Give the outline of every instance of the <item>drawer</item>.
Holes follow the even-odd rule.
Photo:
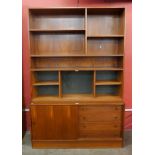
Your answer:
[[[121,122],[111,123],[113,122],[107,122],[105,123],[100,122],[96,123],[86,123],[80,124],[80,137],[83,138],[97,138],[112,137],[120,137],[121,135]]]
[[[122,107],[120,106],[80,106],[79,111],[79,119],[81,123],[88,122],[98,122],[115,121],[120,121],[122,117]]]

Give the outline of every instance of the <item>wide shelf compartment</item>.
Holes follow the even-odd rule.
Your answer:
[[[124,8],[113,8],[109,9],[105,8],[104,9],[92,8],[88,8],[87,11],[88,16],[87,18],[88,36],[96,36],[113,35],[123,35],[124,33]]]
[[[82,32],[32,32],[30,35],[31,39],[30,46],[31,54],[33,55],[37,54],[38,55],[44,55],[59,56],[80,55],[84,55],[85,53],[85,43],[84,45],[85,40],[84,33]]]
[[[44,96],[34,97],[32,100],[33,103],[36,104],[54,104],[58,105],[67,104],[75,105],[75,103],[79,102],[79,105],[83,105],[96,104],[94,105],[100,104],[98,105],[103,104],[108,104],[121,105],[123,104],[122,99],[120,96],[106,95],[98,95],[95,97],[91,94],[65,94],[60,98],[56,96]],[[64,102],[61,102],[62,101]]]
[[[86,9],[73,9],[69,8],[71,9],[30,9],[29,13],[30,15],[30,28],[33,29],[44,29],[61,30],[72,29],[70,30],[79,29],[84,29],[85,10]]]
[[[115,55],[120,56],[118,55],[122,56],[124,52],[124,39],[120,38],[97,38],[91,37],[93,38],[88,38],[87,47],[87,54],[90,55],[98,56],[111,55]]]
[[[123,58],[121,57],[97,57],[99,58],[93,57],[89,58],[87,57],[83,58],[83,57],[70,58],[64,57],[56,58],[48,57],[50,58],[40,57],[36,57],[34,58],[33,59],[31,65],[32,70],[48,70],[46,69],[53,70],[90,70],[88,69],[93,70],[122,70],[123,68]]]

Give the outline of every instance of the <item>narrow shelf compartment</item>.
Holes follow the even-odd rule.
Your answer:
[[[101,81],[96,81],[96,83],[94,84],[99,85],[121,85],[123,83],[119,81],[108,80],[110,81],[104,80],[99,80]]]
[[[59,85],[59,82],[57,81],[45,81],[43,82],[37,82],[33,84],[33,86],[37,86],[50,85]]]

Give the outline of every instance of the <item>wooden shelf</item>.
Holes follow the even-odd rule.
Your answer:
[[[41,68],[31,69],[31,71],[56,71],[60,70],[65,71],[70,71],[74,70],[72,71],[76,70],[75,71],[85,70],[89,71],[87,70],[95,70],[110,71],[120,71],[124,69],[122,68],[101,68],[103,67],[98,68],[94,68],[90,67],[92,68]]]
[[[42,57],[44,58],[45,56],[45,58],[48,57],[46,58],[51,57],[122,57],[125,55],[121,54],[115,54],[111,55],[31,55],[32,58],[36,58],[39,57],[37,58]]]
[[[59,85],[59,82],[57,81],[44,81],[42,82],[37,82],[32,85],[34,86],[38,86],[51,85]]]
[[[121,85],[123,83],[119,81],[108,81],[102,80],[104,81],[96,81],[96,83],[94,84],[99,85]]]
[[[97,97],[93,97],[93,95],[89,94],[65,94],[67,95],[63,95],[60,99],[58,96],[46,96],[36,97],[32,99],[32,103],[35,104],[57,104],[55,105],[59,104],[69,104],[76,105],[78,103],[79,105],[98,104],[113,104],[117,105],[117,104],[121,105],[123,104],[122,102],[122,98],[118,96],[102,95],[98,95]],[[61,102],[62,100],[62,103]]]
[[[88,40],[90,38],[123,38],[125,36],[123,35],[92,35],[90,36],[91,35],[87,36]]]
[[[84,32],[86,31],[83,29],[31,29],[28,31],[33,32],[78,32],[76,33],[81,32],[79,33]]]
[[[31,55],[31,57],[85,57],[87,55]]]

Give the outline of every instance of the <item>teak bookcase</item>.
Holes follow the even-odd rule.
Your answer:
[[[104,147],[123,147],[123,122],[124,114],[123,91],[124,52],[125,22],[125,8],[31,8],[29,11],[29,28],[30,48],[31,70],[31,133],[32,147],[37,148],[61,148]]]

